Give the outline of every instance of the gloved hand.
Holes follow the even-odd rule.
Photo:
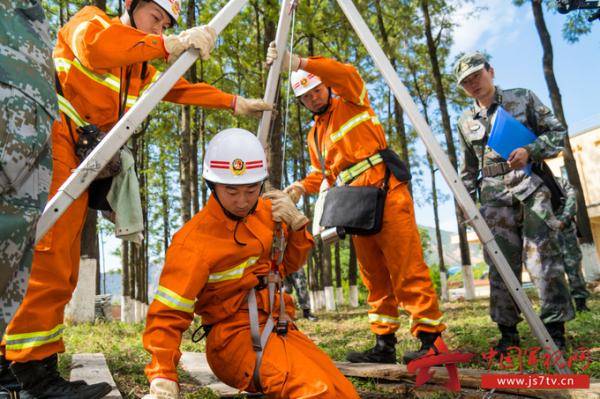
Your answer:
[[[286,50],[284,57],[282,61],[282,71],[288,71],[291,63],[292,71],[296,71],[300,68],[302,64],[302,60],[299,56],[295,54],[291,54]],[[278,58],[279,54],[276,46],[276,42],[272,41],[269,46],[267,52],[266,62],[267,66],[272,65],[274,61]]]
[[[263,111],[273,110],[273,105],[267,103],[260,99],[247,99],[241,96],[236,96],[235,98],[233,110],[234,110],[234,115],[240,115],[257,117],[257,118],[261,116]]]
[[[198,49],[200,53],[200,57],[204,60],[206,60],[210,57],[210,53],[214,47],[217,35],[214,29],[207,25],[202,25],[204,26],[195,27],[185,30],[177,35],[168,35],[164,36],[164,46],[169,55],[168,61],[172,62],[180,56],[183,52],[192,47]]]
[[[163,378],[156,378],[151,381],[150,388],[150,393],[144,396],[142,399],[179,399],[179,387],[177,382]]]
[[[294,204],[297,204],[301,196],[305,194],[305,190],[302,184],[298,181],[296,181],[284,189],[283,192],[288,195]]]
[[[274,221],[286,223],[291,229],[295,231],[299,230],[307,224],[309,220],[301,211],[297,209],[289,196],[280,190],[273,190],[263,195],[264,198],[271,200],[272,204],[272,216]]]

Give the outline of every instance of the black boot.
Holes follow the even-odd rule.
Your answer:
[[[10,367],[11,370],[21,384],[22,388],[20,395],[20,399],[99,399],[107,395],[111,390],[110,384],[102,383],[90,385],[83,385],[79,383],[69,383],[61,377],[56,370],[48,369],[44,362],[52,362],[53,360],[45,359],[41,361],[33,361],[22,363],[13,363]]]
[[[503,355],[507,355],[509,347],[518,347],[520,343],[519,333],[516,325],[511,326],[507,326],[498,324],[498,327],[502,335],[498,343],[494,346],[494,350],[497,352],[497,356]]]
[[[376,335],[376,343],[374,347],[363,352],[349,352],[346,357],[349,362],[356,363],[387,363],[392,364],[396,363],[396,353],[395,346],[397,342],[395,334],[391,333],[392,334],[380,335]]]
[[[591,311],[588,307],[586,303],[586,298],[575,298],[576,311],[579,313],[582,312],[587,312]]]
[[[9,367],[11,362],[5,359],[5,357],[0,355],[0,399],[9,399],[18,397],[18,393],[21,389],[20,384],[14,376]]]
[[[314,322],[318,321],[318,318],[314,315],[311,313],[310,309],[303,309],[303,317],[309,320],[310,321]]]
[[[53,374],[59,378],[61,378],[58,369],[58,354],[54,354],[46,358],[41,361],[43,363],[47,370],[49,374]],[[78,381],[74,381],[70,382],[70,384],[75,385],[87,385],[86,381],[80,380],[76,380]]]
[[[403,358],[403,363],[407,364],[412,361],[425,355],[426,355],[429,349],[433,347],[436,340],[441,334],[437,333],[425,332],[423,331],[418,333],[417,337],[421,342],[421,346],[418,351],[408,351],[404,353]]]
[[[565,331],[564,322],[553,322],[551,323],[545,323],[545,326],[549,334],[554,341],[559,350],[564,354],[567,348],[566,345]]]

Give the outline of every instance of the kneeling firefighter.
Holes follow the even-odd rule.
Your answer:
[[[109,131],[147,89],[159,79],[160,72],[147,63],[154,59],[175,59],[190,47],[197,48],[203,59],[208,59],[216,38],[215,32],[208,26],[193,27],[178,34],[162,35],[163,31],[175,24],[179,16],[180,0],[126,0],[127,13],[113,19],[98,8],[89,5],[76,13],[58,32],[57,44],[53,52],[56,82],[61,118],[54,123],[52,130],[53,171],[49,196],[54,196],[80,162],[92,149],[99,136]],[[62,338],[65,305],[69,302],[78,280],[81,234],[88,207],[101,202],[106,197],[90,190],[78,197],[35,247],[30,282],[22,304],[9,325],[4,338],[5,357],[0,357],[0,381],[18,389],[23,387],[22,396],[37,398],[90,399],[101,398],[112,390],[106,383],[90,385],[70,383],[61,378],[56,369],[56,355],[65,350]],[[260,115],[260,111],[272,108],[261,100],[250,100],[224,92],[206,83],[191,83],[181,78],[166,95],[163,100],[174,103],[232,110],[237,115]]]
[[[313,113],[314,123],[307,137],[311,162],[311,171],[304,180],[295,182],[284,190],[296,203],[302,194],[313,194],[328,188],[320,222],[321,226],[343,227],[352,235],[363,281],[369,291],[368,302],[371,306],[368,317],[372,331],[376,337],[376,346],[363,352],[350,352],[346,358],[352,362],[396,363],[396,331],[400,328],[399,306],[411,314],[410,332],[419,338],[422,344],[418,351],[405,353],[403,359],[406,363],[426,354],[445,327],[427,265],[424,260],[411,197],[408,188],[410,174],[398,156],[388,148],[383,129],[370,104],[365,83],[354,66],[323,57],[302,58],[286,52],[283,61],[283,69],[292,68],[291,84],[295,95],[303,105]],[[279,55],[273,41],[267,55],[267,64],[271,64]]]
[[[150,383],[150,393],[146,398],[179,398],[177,367],[181,354],[179,348],[183,332],[189,328],[195,313],[200,315],[207,339],[206,354],[209,365],[217,377],[228,385],[251,392],[263,392],[271,397],[286,398],[314,397],[325,398],[358,398],[353,386],[337,369],[331,360],[293,325],[294,308],[292,298],[283,292],[281,278],[299,269],[305,261],[314,242],[305,227],[309,221],[295,206],[287,195],[280,191],[272,191],[260,197],[267,170],[265,153],[258,139],[251,132],[235,128],[219,132],[208,145],[203,165],[203,176],[212,192],[206,206],[176,233],[168,250],[157,293],[150,307],[143,342],[145,348],[152,356],[152,360],[145,370]]]

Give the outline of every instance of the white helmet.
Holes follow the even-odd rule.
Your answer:
[[[161,7],[170,17],[173,25],[176,25],[179,19],[180,14],[181,10],[181,0],[151,0],[155,3]],[[133,23],[133,11],[138,4],[140,0],[126,0],[125,4]]]
[[[299,70],[292,72],[290,80],[291,85],[294,92],[295,97],[299,97],[301,96],[322,83],[319,77],[313,74],[303,70]]]
[[[208,144],[203,163],[203,178],[209,182],[232,185],[240,185],[251,184],[263,181],[268,177],[267,165],[265,152],[260,142],[256,136],[247,130],[239,128],[231,128],[219,132]]]

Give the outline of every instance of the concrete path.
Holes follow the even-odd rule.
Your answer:
[[[74,354],[72,358],[70,381],[83,380],[89,384],[104,382],[109,383],[113,389],[105,398],[110,399],[123,399],[118,389],[107,365],[104,355],[101,353],[82,353],[80,354]]]

